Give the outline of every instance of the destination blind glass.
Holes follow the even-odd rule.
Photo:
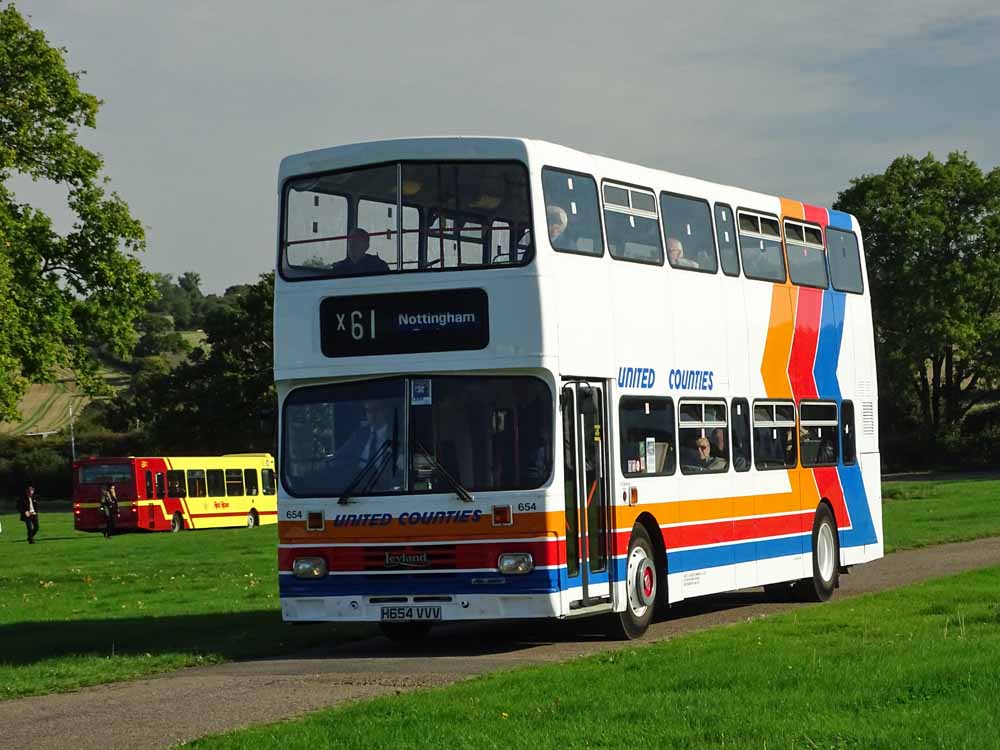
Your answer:
[[[488,300],[483,289],[460,289],[446,291],[336,297],[325,298],[320,306],[321,344],[324,355],[333,358],[339,357],[483,349],[489,342]]]

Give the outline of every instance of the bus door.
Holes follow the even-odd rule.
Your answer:
[[[576,610],[611,606],[608,525],[608,499],[612,496],[607,458],[605,391],[600,382],[575,381],[564,383],[560,398],[563,438],[565,512],[566,526],[566,584],[564,588],[563,613],[571,614]]]

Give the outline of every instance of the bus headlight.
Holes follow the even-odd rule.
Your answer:
[[[292,571],[295,577],[303,579],[321,578],[327,575],[328,569],[325,559],[321,557],[304,557],[295,559],[292,566]]]
[[[516,553],[505,553],[500,555],[498,563],[498,572],[508,575],[522,575],[530,573],[534,568],[533,556],[530,553],[522,552]]]

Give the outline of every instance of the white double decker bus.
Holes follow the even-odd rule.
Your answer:
[[[335,147],[287,157],[279,169],[278,273],[275,282],[274,368],[279,400],[279,573],[282,614],[287,621],[372,621],[396,638],[421,637],[437,621],[602,616],[624,637],[640,637],[658,608],[695,596],[761,585],[776,595],[826,600],[846,567],[883,556],[873,333],[860,231],[852,216],[778,197],[654,170],[538,141],[508,138],[448,137],[394,140]]]

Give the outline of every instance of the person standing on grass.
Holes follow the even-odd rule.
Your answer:
[[[20,515],[21,520],[25,523],[27,531],[27,542],[32,545],[39,529],[37,498],[33,484],[29,482],[23,494],[18,498],[17,509]]]
[[[118,510],[118,501],[114,484],[108,482],[102,490],[100,505],[101,505],[101,512],[106,516],[106,527],[104,533],[105,538],[110,539],[113,535],[115,530],[115,526]]]

